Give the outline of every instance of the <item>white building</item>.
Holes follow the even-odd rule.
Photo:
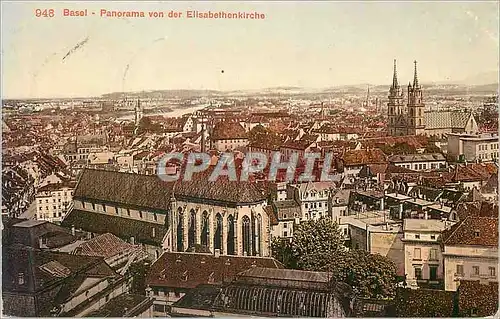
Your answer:
[[[442,262],[443,258],[438,240],[442,231],[446,229],[447,225],[444,221],[433,219],[404,219],[403,228],[404,235],[403,240],[404,244],[405,270],[407,284],[412,288],[417,288],[419,284],[425,282],[437,284],[443,277],[443,266]]]
[[[295,198],[298,203],[300,204],[302,213],[301,220],[318,219],[322,217],[329,217],[329,200],[331,191],[335,186],[335,184],[331,182],[309,182],[292,186],[289,190],[289,198]]]
[[[476,161],[496,161],[498,157],[498,144],[499,146],[498,134],[489,133],[487,134],[448,134],[448,140],[447,153],[457,160],[463,160],[471,162]]]
[[[453,226],[443,237],[444,250],[442,254],[444,258],[444,274],[445,290],[450,291],[457,291],[459,280],[470,280],[484,282],[498,282],[498,216],[494,217],[490,217],[468,216]]]
[[[51,222],[61,222],[65,215],[72,201],[72,197],[75,185],[71,183],[59,183],[55,184],[49,184],[42,187],[38,190],[35,197],[36,205],[36,220],[45,220]]]
[[[446,158],[442,154],[438,153],[433,154],[421,154],[399,155],[393,155],[388,158],[388,162],[396,166],[405,168],[417,171],[426,171],[446,167]]]

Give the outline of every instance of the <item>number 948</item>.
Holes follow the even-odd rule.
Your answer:
[[[54,17],[55,15],[54,9],[36,9],[35,12],[35,16],[38,17]]]

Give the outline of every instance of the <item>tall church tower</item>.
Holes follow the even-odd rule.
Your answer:
[[[394,60],[394,64],[393,79],[392,86],[390,87],[388,99],[389,99],[388,106],[388,125],[389,135],[393,136],[398,135],[396,129],[397,117],[403,113],[403,93],[398,83],[397,74],[396,64],[396,60]]]
[[[417,61],[414,61],[415,67],[414,72],[414,76],[413,85],[409,84],[408,87],[408,102],[407,106],[408,110],[408,135],[420,135],[425,133],[425,129],[424,110],[425,106],[423,102],[422,89],[418,82],[417,69]]]
[[[142,107],[139,97],[135,106],[135,123],[136,127],[139,126],[139,123],[143,116],[144,111],[143,106]]]

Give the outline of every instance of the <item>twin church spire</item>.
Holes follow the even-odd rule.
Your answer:
[[[394,60],[393,79],[392,85],[390,89],[391,93],[393,92],[395,93],[399,91],[400,87],[398,82],[397,71],[397,62],[395,58]],[[409,85],[409,88],[420,88],[419,85],[417,69],[417,62],[415,59],[414,64],[414,74],[413,85],[412,85],[410,81]]]

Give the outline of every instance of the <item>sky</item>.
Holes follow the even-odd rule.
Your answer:
[[[481,73],[498,72],[499,40],[499,2],[309,2],[98,2],[2,2],[2,98],[66,97],[93,96],[111,92],[165,89],[192,89],[243,90],[282,86],[297,86],[311,88],[324,88],[342,85],[369,83],[378,85],[392,83],[393,60],[397,58],[399,83],[406,83],[413,78],[413,61],[417,59],[420,83],[460,81]],[[240,12],[257,12],[265,14],[265,19],[249,20],[185,19],[186,10]],[[100,9],[126,11],[180,11],[184,17],[179,19],[159,18],[112,18],[99,16]],[[72,10],[89,10],[90,17],[63,17],[64,8]],[[54,9],[55,17],[35,17],[35,9]],[[70,50],[84,41],[78,49]]]

